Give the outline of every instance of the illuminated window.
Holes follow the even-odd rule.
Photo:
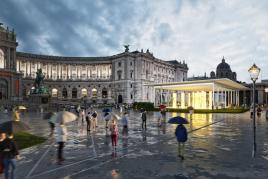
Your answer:
[[[4,60],[4,53],[0,48],[0,68],[4,68],[5,67],[4,64],[5,63]]]
[[[58,90],[54,88],[52,90],[52,97],[57,97],[58,95]]]
[[[82,88],[81,91],[82,97],[86,97],[87,95],[87,89],[86,88]]]
[[[97,89],[93,88],[92,91],[92,97],[97,97]]]

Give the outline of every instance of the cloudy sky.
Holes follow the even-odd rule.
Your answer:
[[[130,50],[150,49],[154,56],[166,60],[185,60],[190,68],[187,76],[208,74],[214,70],[224,55],[226,60],[231,66],[232,70],[237,72],[238,80],[249,81],[248,69],[254,62],[263,70],[259,79],[268,79],[268,53],[268,0],[262,0],[152,0],[68,0],[1,0],[0,15],[0,21],[16,31],[19,44],[18,51],[22,51],[41,54],[72,56],[101,56],[112,55],[123,52],[123,44],[130,44]]]

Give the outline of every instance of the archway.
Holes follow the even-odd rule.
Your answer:
[[[92,97],[97,97],[97,89],[93,88],[92,91]]]
[[[5,64],[4,55],[4,51],[3,53],[2,49],[0,49],[0,68],[5,68]]]
[[[123,103],[123,99],[122,95],[118,95],[118,102],[119,104]]]
[[[102,91],[102,98],[107,98],[108,96],[108,92],[106,88],[103,88]]]
[[[87,95],[87,89],[86,88],[82,88],[81,91],[81,95],[82,97],[86,97]]]
[[[77,98],[77,88],[73,88],[72,91],[72,98]]]
[[[65,88],[63,88],[62,92],[62,96],[63,98],[67,98],[68,96],[67,89]]]
[[[8,98],[8,85],[6,80],[2,79],[0,79],[0,100],[3,100]]]

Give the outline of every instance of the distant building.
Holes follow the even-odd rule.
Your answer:
[[[188,78],[189,81],[198,80],[213,79],[226,78],[230,79],[234,81],[237,81],[237,76],[235,71],[234,73],[231,69],[230,65],[227,63],[225,61],[224,56],[221,63],[217,65],[216,72],[216,73],[213,71],[211,71],[210,76],[211,77],[207,77],[206,74],[206,72],[204,76],[194,76],[190,78]]]

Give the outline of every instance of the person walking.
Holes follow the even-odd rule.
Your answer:
[[[104,115],[104,119],[106,123],[106,128],[108,128],[108,124],[110,119],[111,119],[111,114],[108,112],[107,111]]]
[[[56,116],[56,113],[55,112],[51,112],[51,117],[49,119],[50,132],[49,137],[53,137],[55,128],[55,121],[54,120]]]
[[[66,126],[62,123],[60,123],[60,124],[56,126],[56,132],[57,134],[56,141],[58,144],[58,164],[61,165],[64,160],[63,155],[63,151],[64,145],[67,140],[67,130]]]
[[[141,115],[142,123],[142,129],[146,129],[145,130],[147,129],[146,123],[147,119],[146,111],[142,109]]]
[[[2,133],[1,135],[2,141],[0,147],[0,151],[2,155],[4,167],[4,174],[6,179],[14,179],[15,177],[16,162],[16,158],[19,159],[19,153],[15,142],[12,138],[12,136],[8,137],[5,133]],[[11,166],[11,171],[9,171],[10,169]]]
[[[95,132],[97,125],[97,113],[95,110],[92,115],[92,120],[91,118],[92,123],[92,127]]]
[[[114,120],[113,118],[112,123],[110,127],[111,135],[112,145],[114,149],[116,149],[118,137],[118,128],[115,118]]]
[[[179,124],[176,129],[175,134],[176,137],[178,142],[178,157],[180,157],[183,161],[184,159],[184,152],[185,142],[186,142],[188,137],[187,130],[183,124]]]
[[[261,116],[262,110],[260,106],[258,106],[257,111],[257,117],[260,118],[261,118]]]
[[[129,113],[125,112],[122,118],[122,119],[121,123],[122,121],[123,131],[122,132],[123,136],[126,136],[128,132],[128,114]]]
[[[91,125],[91,114],[92,113],[88,112],[86,118],[87,127],[87,131],[90,131]]]
[[[15,109],[13,113],[14,119],[16,121],[20,121],[20,113],[18,109]]]

